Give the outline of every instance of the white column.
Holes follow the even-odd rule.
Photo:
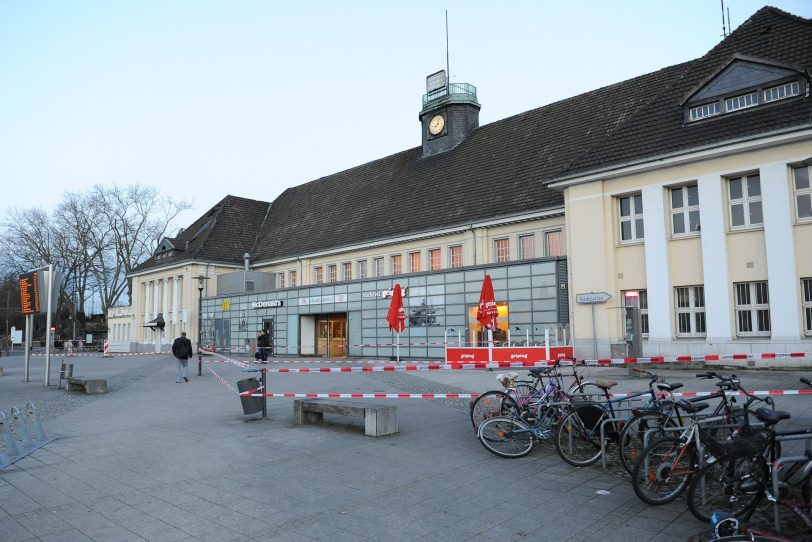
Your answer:
[[[153,300],[152,319],[156,318],[158,313],[159,307],[159,303],[160,289],[159,291],[160,284],[160,280],[155,280],[154,283]]]
[[[760,166],[765,243],[768,268],[768,279],[771,331],[771,339],[776,340],[800,340],[799,300],[798,295],[799,280],[796,274],[796,266],[792,218],[794,214],[792,206],[793,197],[789,190],[788,169],[786,162],[771,162]]]
[[[144,284],[145,293],[144,314],[144,324],[148,323],[151,319],[150,317],[151,303],[151,286],[153,282],[149,281]]]
[[[732,339],[731,317],[731,285],[729,280],[726,238],[724,184],[719,175],[703,175],[698,178],[698,189],[700,205],[701,238],[706,320],[706,342],[728,342]]]
[[[162,314],[164,315],[164,319],[167,320],[169,317],[169,294],[168,296],[169,288],[169,280],[164,278],[163,283],[162,310]]]
[[[649,342],[666,342],[671,340],[671,321],[668,246],[668,238],[665,228],[666,223],[663,196],[663,187],[655,185],[643,186],[642,193],[646,274],[646,285],[648,298]]]
[[[180,321],[179,292],[179,288],[180,284],[178,276],[175,276],[173,282],[173,299],[172,320],[175,326],[172,337],[178,336],[180,331],[179,327],[180,325]]]

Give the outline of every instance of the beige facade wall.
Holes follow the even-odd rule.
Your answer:
[[[596,306],[597,341],[601,357],[610,355],[610,345],[623,342],[624,334],[621,304],[621,290],[643,288],[648,290],[651,335],[644,342],[644,355],[761,352],[811,351],[804,333],[801,279],[812,275],[812,224],[809,220],[797,222],[791,168],[812,155],[812,142],[809,138],[760,148],[755,145],[711,151],[670,164],[665,159],[659,167],[640,166],[637,171],[591,179],[580,184],[560,185],[564,192],[571,295],[605,291],[613,296],[609,302]],[[737,335],[735,282],[769,281],[772,330],[767,337],[746,337]],[[760,172],[765,224],[741,232],[730,227],[730,205],[727,189],[728,178]],[[674,287],[705,285],[705,294],[715,304],[705,308],[709,327],[704,337],[678,337]],[[701,232],[681,238],[672,234],[670,188],[698,183],[700,191]],[[646,231],[644,241],[625,244],[620,242],[618,197],[640,193],[648,204],[654,202],[653,208],[645,207]],[[592,357],[591,307],[577,304],[571,299],[571,321],[579,356]],[[713,292],[708,292],[709,284],[721,285]],[[710,336],[711,328],[720,336]]]

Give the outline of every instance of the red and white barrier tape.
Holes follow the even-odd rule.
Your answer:
[[[247,395],[243,392],[240,396],[284,398],[352,398],[383,399],[472,399],[478,397],[480,394],[458,393],[447,393],[449,394],[437,393],[412,394],[406,393],[254,393]]]
[[[211,368],[207,366],[207,368],[225,387],[232,391],[236,393],[239,393],[237,389],[235,388],[213,370]]]
[[[52,351],[51,355],[55,357],[59,356],[68,357],[111,357],[128,356],[151,355],[164,355],[168,353],[147,352],[127,353],[129,352],[115,353],[110,353],[106,356],[103,355],[103,352],[81,353],[65,354]],[[45,353],[31,353],[30,356],[45,356]]]
[[[812,395],[812,388],[797,390],[757,390],[749,391],[750,394],[759,396],[776,395]],[[669,396],[678,397],[706,397],[718,393],[718,391],[688,391],[686,392],[674,392]],[[611,398],[620,398],[638,395],[639,397],[639,392],[631,392],[627,393],[610,393]],[[725,392],[729,397],[734,395],[743,396],[743,392],[738,391],[736,392]]]
[[[709,361],[748,361],[782,359],[797,359],[812,358],[812,353],[798,352],[792,352],[788,353],[761,353],[739,354],[716,354],[692,356],[658,356],[648,357],[626,358],[586,359],[580,362],[587,365],[611,365],[634,364],[679,363],[686,362]]]

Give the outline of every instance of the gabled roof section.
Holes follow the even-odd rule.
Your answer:
[[[147,260],[135,268],[131,273],[137,273],[164,266],[191,261],[199,262],[242,265],[244,252],[253,254],[256,233],[261,229],[271,203],[228,195],[174,238],[164,238],[153,255]],[[161,247],[165,241],[171,243],[174,249],[172,254],[162,254]]]
[[[765,7],[758,11],[720,43],[701,58],[665,70],[669,72],[668,82],[650,95],[643,105],[631,115],[617,119],[619,125],[610,136],[597,141],[568,168],[546,179],[552,181],[567,179],[624,165],[658,159],[673,154],[779,131],[812,128],[812,99],[802,91],[800,96],[698,122],[685,123],[683,100],[737,58],[758,58],[774,66],[797,67],[807,73],[807,86],[812,60],[812,20],[795,16],[772,7]],[[580,100],[587,95],[574,98]]]
[[[183,247],[175,247],[176,239],[167,237],[163,237],[158,244],[157,252],[171,250],[183,250]]]
[[[760,86],[786,79],[786,78],[803,74],[803,70],[796,67],[792,67],[762,59],[736,54],[724,67],[705,81],[694,91],[687,96],[683,103],[710,100],[751,88],[756,86]]]

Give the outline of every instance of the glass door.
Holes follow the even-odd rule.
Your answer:
[[[346,357],[347,353],[347,318],[346,314],[329,314],[327,315],[318,315],[316,322],[316,355],[327,357]]]

